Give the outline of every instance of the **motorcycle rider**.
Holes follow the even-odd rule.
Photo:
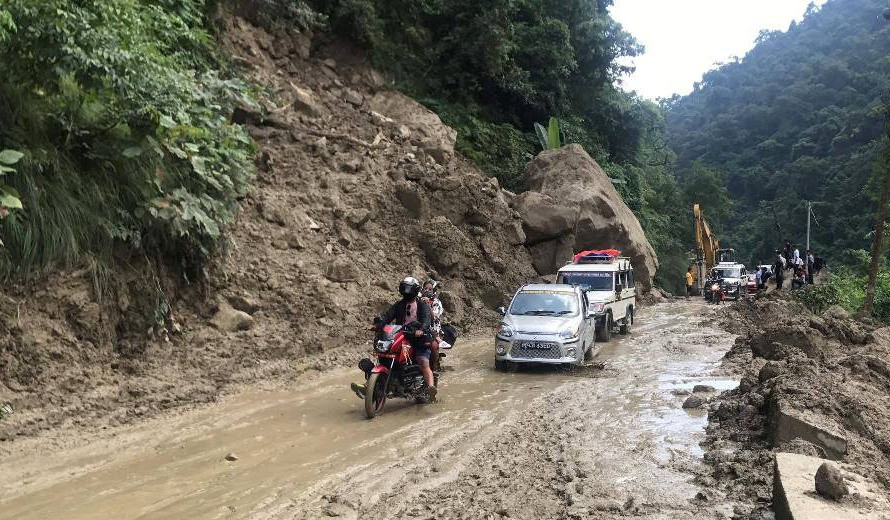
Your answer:
[[[437,391],[434,377],[430,362],[433,352],[433,345],[435,338],[431,328],[433,312],[429,305],[420,296],[421,286],[419,281],[412,277],[406,277],[399,283],[399,292],[402,298],[381,315],[370,330],[374,330],[388,324],[393,323],[404,326],[413,326],[416,330],[409,338],[414,354],[414,362],[418,364],[427,386],[427,391],[431,399],[435,398]],[[363,398],[366,391],[364,386],[353,383],[351,387],[356,394]]]

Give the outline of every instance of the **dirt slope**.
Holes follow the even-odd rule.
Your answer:
[[[507,203],[510,195],[453,152],[455,133],[434,114],[408,98],[385,88],[385,81],[352,50],[335,46],[313,49],[310,41],[299,33],[273,36],[239,18],[230,18],[221,37],[223,45],[251,78],[265,88],[263,107],[243,106],[232,117],[247,127],[258,145],[259,176],[254,190],[243,202],[239,220],[231,230],[228,250],[207,272],[207,281],[195,285],[169,275],[171,269],[129,257],[110,273],[95,269],[57,274],[27,287],[7,287],[0,301],[0,405],[10,404],[0,422],[0,439],[9,439],[64,425],[99,428],[148,416],[165,409],[212,400],[225,389],[241,383],[256,384],[273,377],[292,377],[307,369],[353,363],[368,335],[362,327],[396,296],[397,281],[407,275],[444,281],[443,299],[449,318],[465,331],[497,320],[496,309],[518,285],[535,278],[520,220]]]

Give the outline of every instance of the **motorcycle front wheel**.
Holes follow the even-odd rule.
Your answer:
[[[383,410],[385,404],[387,392],[385,386],[387,383],[387,378],[385,374],[377,373],[372,373],[367,382],[367,389],[365,395],[365,414],[368,419],[372,419]]]

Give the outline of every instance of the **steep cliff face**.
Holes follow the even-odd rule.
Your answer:
[[[648,241],[637,218],[624,202],[601,167],[576,143],[561,148],[542,152],[528,165],[525,174],[525,182],[530,191],[517,197],[513,205],[522,216],[527,239],[526,243],[530,250],[535,268],[542,274],[552,273],[571,258],[573,252],[599,248],[616,248],[632,259],[641,293],[649,293],[659,262],[654,250]]]

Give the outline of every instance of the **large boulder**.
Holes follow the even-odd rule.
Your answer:
[[[409,128],[411,133],[419,136],[420,146],[436,160],[441,163],[449,161],[454,156],[454,147],[457,136],[457,132],[442,122],[438,115],[414,100],[396,91],[382,91],[375,94],[368,102],[371,110]]]
[[[549,240],[561,237],[573,230],[578,217],[578,212],[576,208],[565,205],[561,202],[545,194],[533,191],[528,191],[514,198],[511,205],[520,215],[526,237],[526,244],[533,245]]]
[[[547,208],[551,213],[569,214],[574,211],[577,215],[570,228],[574,235],[574,252],[591,249],[614,248],[619,250],[633,262],[638,289],[642,293],[649,293],[659,263],[654,250],[648,241],[637,218],[624,202],[601,167],[576,143],[558,149],[542,151],[528,166],[525,173],[525,185],[532,194],[523,194],[525,201],[514,202],[514,207],[521,214],[526,225],[527,245],[536,246],[550,233],[528,233],[537,217],[532,212],[543,212],[545,204],[538,203],[533,206],[527,201],[536,199],[542,194],[559,209]],[[569,228],[557,234],[559,239],[569,234]],[[564,223],[560,222],[553,228],[565,228]]]

